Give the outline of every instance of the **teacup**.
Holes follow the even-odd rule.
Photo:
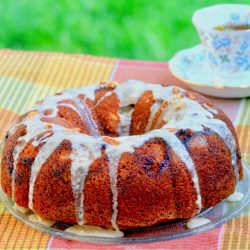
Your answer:
[[[212,70],[216,82],[220,81],[222,83],[246,83],[250,84],[250,5],[238,4],[221,4],[201,9],[195,12],[192,18],[193,23],[196,28],[203,45],[208,64]]]

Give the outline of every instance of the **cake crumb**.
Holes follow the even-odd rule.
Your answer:
[[[120,141],[110,137],[106,136],[105,136],[101,139],[104,141],[108,143],[108,144],[115,145],[119,145],[121,142]]]
[[[187,104],[185,103],[180,103],[176,105],[175,104],[175,109],[176,111],[182,108],[186,107]]]
[[[177,87],[173,87],[172,91],[174,94],[178,94],[180,91],[181,90]]]

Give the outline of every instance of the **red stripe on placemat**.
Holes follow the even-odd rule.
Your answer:
[[[114,80],[119,81],[117,82],[122,82],[126,81],[130,79],[134,79],[144,81],[144,82],[159,83],[163,85],[176,85],[185,88],[184,84],[179,80],[174,77],[170,72],[168,68],[168,64],[165,62],[150,62],[131,60],[120,60],[117,69],[116,73],[114,75]]]
[[[143,67],[154,68],[165,68],[167,63],[165,62],[149,61],[132,60],[127,59],[124,59],[120,60],[120,65],[133,66],[137,66],[141,68]]]
[[[231,120],[234,123],[236,119],[239,114],[240,110],[239,110],[241,102],[241,99],[222,99],[209,97],[209,98],[213,103],[215,105],[225,112],[226,114]]]

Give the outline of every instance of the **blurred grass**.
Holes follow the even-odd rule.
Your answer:
[[[63,51],[63,52],[82,53],[115,57],[151,60],[167,60],[176,52],[181,49],[186,48],[198,43],[199,41],[191,22],[191,17],[194,11],[202,7],[218,3],[216,0],[158,0],[154,1],[136,0],[125,0],[121,1],[109,0],[104,0],[100,1],[96,0],[32,0],[0,0],[0,7],[1,12],[0,19],[0,48],[8,48],[30,50]],[[241,0],[241,3],[250,3],[250,0]],[[237,3],[237,0],[228,0],[229,3]]]

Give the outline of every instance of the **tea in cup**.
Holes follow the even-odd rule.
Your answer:
[[[245,84],[246,82],[250,85],[250,5],[238,4],[221,4],[201,9],[195,12],[192,19],[201,40],[202,45],[203,45],[208,64],[212,70],[214,77],[214,81],[227,84],[234,83]]]

